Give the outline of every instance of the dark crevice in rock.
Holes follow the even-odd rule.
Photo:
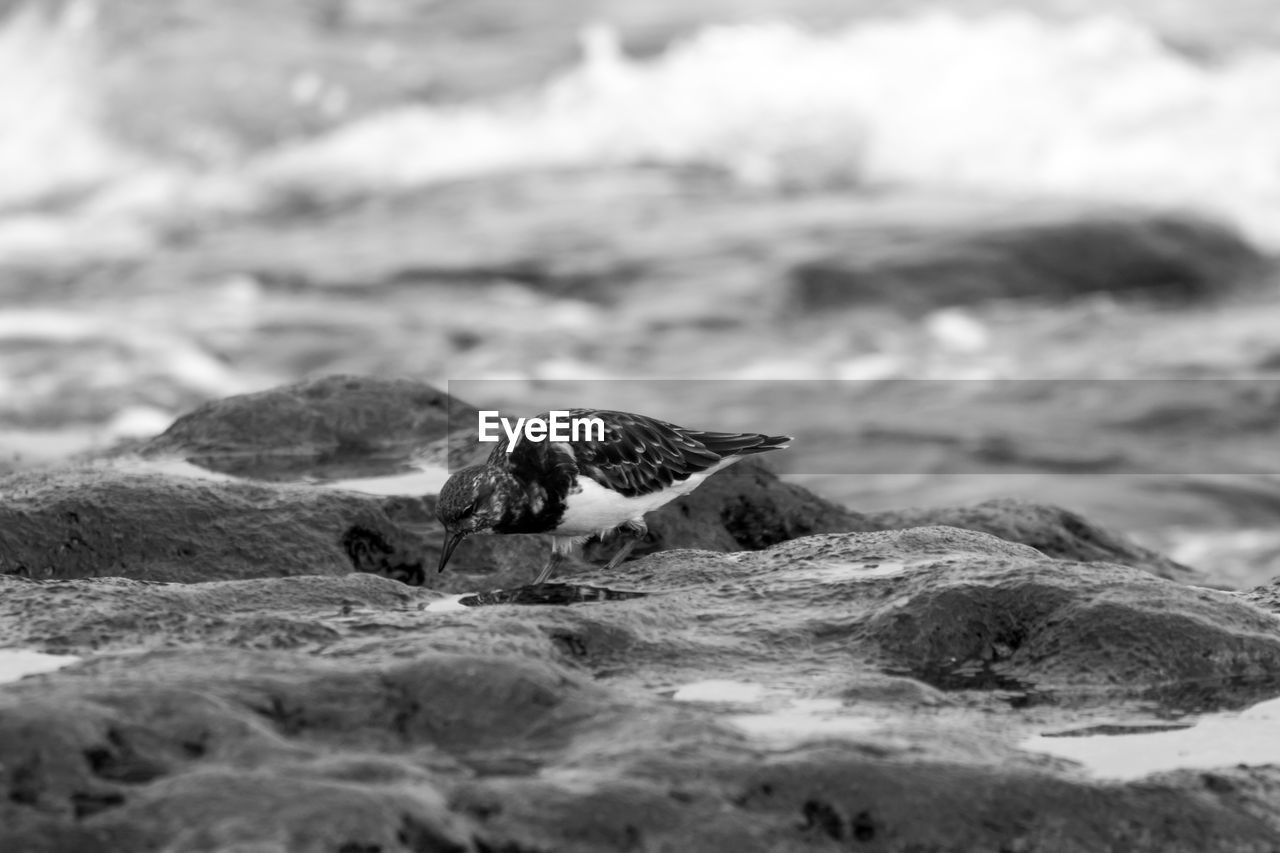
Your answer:
[[[130,784],[142,784],[153,780],[167,773],[166,768],[140,755],[128,742],[118,729],[107,730],[106,737],[108,745],[90,748],[83,753],[91,772],[97,777],[115,782]]]
[[[771,782],[761,782],[748,790],[731,797],[730,802],[736,807],[745,809],[752,807],[759,798],[771,798],[775,792],[775,788]]]
[[[38,804],[41,798],[43,791],[39,769],[39,758],[37,757],[13,767],[10,774],[8,798],[10,802],[20,805],[31,806]]]
[[[282,733],[288,736],[295,736],[303,732],[307,726],[306,714],[303,709],[289,705],[286,700],[278,696],[271,696],[267,707],[251,705],[249,709],[264,717],[270,722]]]
[[[856,815],[850,823],[852,835],[855,841],[868,842],[875,840],[879,830],[879,825],[868,811],[863,810]]]
[[[125,802],[123,795],[114,792],[100,793],[77,792],[72,794],[70,799],[75,819],[84,819],[110,809],[122,806]]]
[[[396,681],[389,679],[384,679],[384,685],[393,698],[392,703],[394,709],[390,720],[390,730],[410,743],[414,739],[415,722],[419,719],[423,709],[422,704],[416,699]]]
[[[488,841],[477,836],[472,839],[477,853],[552,853],[545,848],[532,846],[514,840]]]
[[[810,799],[804,803],[802,811],[804,822],[801,826],[802,830],[816,829],[835,841],[844,841],[849,832],[846,819],[837,807],[826,801],[817,799]]]
[[[550,637],[557,649],[570,658],[583,658],[588,656],[588,650],[587,645],[580,633],[566,630],[557,630],[550,633]]]
[[[988,663],[970,664],[928,664],[906,669],[885,669],[887,675],[913,678],[945,691],[977,690],[982,691],[1011,691],[1025,698],[1022,708],[1030,704],[1044,704],[1052,701],[1052,693],[1037,690],[1033,684],[999,672]]]
[[[1201,776],[1201,782],[1206,789],[1214,793],[1221,794],[1229,794],[1236,791],[1237,787],[1233,781],[1221,775],[1214,773],[1203,773]]]
[[[561,583],[544,583],[509,589],[500,589],[480,594],[464,596],[458,600],[462,605],[471,607],[504,604],[543,605],[564,605],[578,603],[624,600],[649,596],[646,592],[610,589],[602,587]]]
[[[179,744],[183,752],[184,756],[190,759],[198,759],[204,757],[207,752],[207,745],[208,733],[202,733],[199,740],[190,739],[183,741]]]
[[[467,846],[454,839],[445,837],[433,827],[408,814],[402,814],[396,837],[399,844],[414,853],[469,853]]]
[[[1194,727],[1192,723],[1174,723],[1131,724],[1104,724],[1094,725],[1063,731],[1040,733],[1040,737],[1051,738],[1065,738],[1103,736],[1111,736],[1131,734],[1143,734],[1184,730]]]
[[[389,542],[379,530],[357,524],[348,528],[342,535],[341,544],[356,571],[379,575],[413,586],[422,586],[426,578],[426,571],[421,559],[412,561]]]
[[[482,822],[488,821],[502,814],[504,809],[501,801],[495,800],[470,799],[458,807],[461,812],[473,818]]]
[[[1200,679],[1187,679],[1152,686],[1140,692],[1140,697],[1144,700],[1156,703],[1171,713],[1192,714],[1239,710],[1252,704],[1274,698],[1280,694],[1280,675],[1259,673],[1230,675],[1220,677]]]

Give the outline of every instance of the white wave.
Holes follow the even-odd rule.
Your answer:
[[[102,101],[98,88],[95,16],[97,6],[85,0],[65,4],[57,13],[31,2],[0,22],[0,207],[30,203],[48,196],[86,189],[114,177],[132,164],[125,154],[108,139],[101,125]]]
[[[1042,193],[1164,205],[1189,205],[1224,216],[1271,245],[1280,245],[1280,157],[1280,52],[1253,52],[1206,63],[1177,52],[1141,25],[1116,17],[1098,17],[1064,25],[1011,11],[977,20],[947,14],[869,22],[817,34],[782,23],[720,26],[704,30],[649,61],[625,57],[607,29],[588,32],[584,60],[568,73],[523,98],[445,107],[406,107],[359,121],[327,136],[274,153],[257,164],[259,176],[320,189],[369,191],[517,169],[662,163],[712,165],[753,184],[826,186],[855,182],[883,182],[1016,193]]]

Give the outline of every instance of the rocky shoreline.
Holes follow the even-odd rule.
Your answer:
[[[1011,4],[809,0],[566,3],[261,0],[252,4],[0,0],[0,468],[0,853],[312,853],[866,850],[925,853],[1280,852],[1280,442],[1280,370],[1275,97],[1280,21],[1255,0],[1226,0],[1204,11],[1166,0]],[[599,569],[609,548],[592,544],[545,585],[531,585],[548,545],[537,537],[469,537],[442,575],[435,497],[450,470],[479,459],[474,406],[524,413],[581,405],[641,412],[689,426],[795,436],[790,450],[732,467],[650,517],[648,538],[616,572]]]
[[[178,474],[145,465],[170,454],[279,453],[303,424],[314,441],[303,455],[320,465],[341,444],[354,470],[362,453],[384,465],[388,451],[421,460],[426,446],[449,446],[446,397],[423,385],[332,377],[203,408],[160,437],[118,458],[0,480],[0,647],[76,656],[71,666],[0,687],[0,848],[7,850],[573,851],[606,850],[1274,850],[1280,833],[1273,767],[1193,765],[1124,782],[1025,747],[1028,739],[1181,728],[1280,695],[1280,623],[1269,587],[1245,595],[1193,586],[1199,574],[1066,510],[1008,499],[964,507],[859,513],[831,503],[757,465],[736,466],[653,517],[645,553],[608,574],[579,563],[537,595],[523,595],[546,545],[531,537],[475,537],[444,576],[432,571],[441,541],[431,498],[365,494],[320,484]],[[248,417],[264,447],[227,438],[228,422]],[[423,403],[441,416],[409,417]]]

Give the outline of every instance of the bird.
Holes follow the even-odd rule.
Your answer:
[[[648,531],[643,516],[696,489],[706,478],[748,455],[786,448],[792,437],[747,433],[712,432],[686,428],[647,416],[618,411],[579,408],[566,410],[573,418],[598,419],[604,425],[592,440],[576,434],[568,441],[546,440],[536,441],[518,433],[500,438],[485,463],[459,469],[442,485],[437,504],[437,517],[446,531],[437,572],[443,572],[459,542],[472,534],[552,534],[551,555],[533,583],[544,584],[568,555],[594,535],[602,538],[616,531],[628,537],[604,568],[610,571],[622,563]]]

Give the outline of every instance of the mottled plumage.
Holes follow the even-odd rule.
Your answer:
[[[519,437],[508,454],[509,439],[501,438],[484,465],[471,466],[454,473],[441,490],[436,512],[447,533],[439,567],[442,572],[456,544],[472,532],[553,534],[552,558],[534,583],[543,583],[575,544],[622,527],[633,536],[608,564],[608,569],[620,564],[646,530],[643,515],[696,488],[706,477],[746,455],[784,448],[791,437],[712,432],[684,428],[645,416],[616,411],[576,409],[569,412],[572,418],[600,418],[604,424],[603,440],[531,441]]]

